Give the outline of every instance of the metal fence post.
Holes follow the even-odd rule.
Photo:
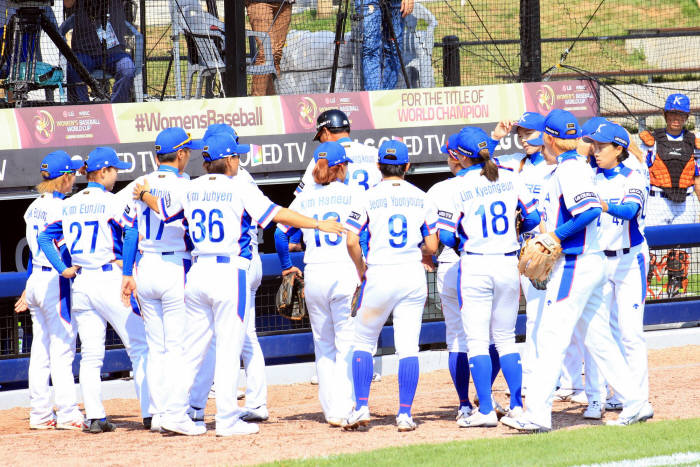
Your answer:
[[[454,86],[461,86],[460,65],[459,44],[459,40],[457,36],[443,36],[443,83],[445,87]]]
[[[534,82],[541,81],[542,77],[541,62],[541,42],[540,19],[540,0],[520,0],[520,26],[521,60],[519,77],[521,82]]]
[[[246,67],[245,58],[246,49],[245,32],[245,9],[244,2],[239,0],[224,0],[224,25],[226,33],[225,36],[225,55],[226,71],[224,74],[224,88],[226,96],[231,97],[242,97],[247,95]]]

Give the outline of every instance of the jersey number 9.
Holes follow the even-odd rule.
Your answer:
[[[389,240],[390,245],[394,248],[402,248],[406,246],[408,233],[407,230],[407,221],[405,216],[401,214],[395,214],[390,217],[388,221],[388,230],[391,237]]]

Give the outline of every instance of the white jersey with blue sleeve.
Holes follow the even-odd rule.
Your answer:
[[[194,246],[192,256],[211,255],[222,255],[240,257],[250,261],[252,257],[251,238],[249,234],[250,228],[255,222],[264,228],[269,224],[281,208],[266,197],[257,187],[241,179],[220,174],[208,174],[182,184],[167,198],[159,198],[160,216],[167,222],[173,222],[184,217],[189,225],[190,238]]]
[[[511,170],[515,172],[519,172],[523,160],[528,156],[523,153],[513,153],[511,154],[500,155],[492,161],[499,166]]]
[[[478,254],[503,254],[515,252],[519,249],[518,237],[515,226],[516,209],[520,206],[524,216],[536,210],[536,202],[520,182],[518,175],[508,169],[498,168],[498,180],[492,182],[479,173],[483,167],[479,164],[466,169],[466,173],[454,184],[451,196],[438,206],[440,213],[439,226],[448,231],[458,233],[461,239],[461,251]]]
[[[369,146],[354,141],[346,137],[336,141],[344,147],[346,154],[353,162],[348,164],[347,177],[345,183],[351,186],[356,186],[366,190],[378,184],[382,178],[381,173],[377,167],[378,157],[378,152],[377,148]],[[295,191],[295,195],[301,193],[306,187],[316,185],[312,174],[316,163],[313,159],[307,167],[301,182],[297,187]]]
[[[640,162],[635,156],[631,155],[623,161],[623,165],[631,169],[639,175],[635,178],[640,179],[644,186],[642,206],[637,216],[637,222],[641,233],[644,233],[646,226],[646,219],[648,207],[648,200],[651,188],[650,182],[649,169],[645,163]]]
[[[353,203],[362,192],[339,181],[335,181],[327,185],[316,184],[309,186],[301,193],[295,199],[290,205],[290,209],[317,220],[326,220],[331,219],[341,222],[349,217]],[[304,258],[304,264],[313,264],[343,262],[351,262],[344,235],[325,233],[315,229],[301,229],[306,247]],[[298,230],[278,223],[279,229],[290,235]]]
[[[41,195],[31,203],[24,215],[24,219],[26,224],[26,238],[32,257],[32,261],[35,267],[53,267],[39,246],[38,241],[39,234],[45,230],[47,226],[56,223],[60,223],[64,196],[59,193],[55,192],[53,193],[45,193]],[[62,244],[62,231],[59,240],[56,245]]]
[[[383,180],[379,184],[358,196],[358,201],[353,207],[345,222],[347,229],[359,235],[362,229],[366,226],[369,234],[367,264],[372,265],[401,264],[421,261],[422,255],[419,245],[425,237],[437,232],[437,209],[427,198],[425,192],[404,180]]]
[[[454,177],[444,180],[433,185],[426,193],[427,197],[438,209],[437,213],[438,217],[438,222],[437,227],[442,229],[445,222],[449,222],[453,226],[456,219],[453,214],[443,210],[441,211],[439,207],[446,199],[450,199],[454,191],[454,187],[460,177],[462,172]],[[459,261],[459,256],[452,247],[444,247],[438,257],[438,262],[443,263],[455,263]]]
[[[558,165],[546,178],[545,194],[540,212],[545,221],[547,231],[551,232],[575,216],[589,209],[602,208],[595,187],[593,170],[583,157],[579,155],[574,151],[570,151],[558,156]],[[562,240],[561,244],[563,253],[576,255],[603,251],[599,241],[597,222],[591,222],[583,229]]]
[[[595,178],[596,189],[600,198],[610,205],[621,204],[631,202],[640,206],[637,215],[630,220],[618,218],[604,212],[598,219],[599,234],[601,247],[606,250],[619,250],[640,244],[645,240],[639,225],[639,219],[644,209],[646,192],[645,183],[640,174],[623,165],[617,167],[609,170],[598,169]]]
[[[123,228],[133,225],[134,218],[127,211],[127,207],[121,198],[110,192],[106,191],[102,185],[90,182],[87,187],[69,198],[63,203],[61,224],[64,238],[72,259],[72,265],[88,269],[100,267],[115,260],[122,259],[122,240]]]
[[[258,252],[259,241],[258,238],[258,223],[253,223],[250,227],[249,232],[251,239],[250,246],[254,255],[260,254]],[[239,167],[236,177],[256,187],[258,187],[253,177],[248,171],[241,167]]]

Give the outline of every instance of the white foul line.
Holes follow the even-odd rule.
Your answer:
[[[670,465],[674,466],[685,465],[693,463],[698,463],[700,460],[700,452],[687,452],[683,453],[676,453],[671,455],[650,457],[617,461],[604,463],[590,464],[582,465],[576,467],[644,467],[665,466]]]

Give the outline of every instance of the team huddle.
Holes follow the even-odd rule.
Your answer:
[[[410,166],[409,149],[400,140],[385,141],[378,149],[350,140],[350,120],[338,109],[319,115],[315,140],[321,141],[288,209],[271,202],[239,164],[238,155],[249,151],[229,125],[210,125],[202,140],[194,140],[181,128],[165,128],[154,142],[159,168],[112,194],[118,171],[129,168],[110,147],[96,147],[84,162],[58,150],[44,157],[38,196],[24,216],[31,255],[26,289],[15,309],[30,309],[35,329],[29,369],[30,428],[85,430],[95,434],[115,430],[102,405],[100,374],[104,357],[107,323],[117,332],[130,358],[145,429],[193,436],[206,433],[204,406],[213,383],[216,389],[216,436],[257,434],[259,422],[268,419],[264,358],[255,333],[255,294],[262,276],[257,230],[276,222],[275,245],[284,274],[303,275],[305,299],[313,335],[321,407],[328,425],[352,430],[370,423],[369,399],[378,337],[391,313],[398,360],[399,406],[396,421],[399,432],[416,430],[411,410],[419,378],[419,337],[427,290],[425,271],[435,269],[445,322],[450,373],[459,399],[455,420],[459,427],[493,427],[500,423],[524,432],[551,430],[552,401],[568,351],[582,349],[572,360],[579,370],[585,361],[586,418],[601,418],[605,409],[622,411],[610,424],[627,425],[653,417],[648,391],[647,351],[642,331],[649,253],[644,231],[650,172],[623,127],[598,117],[581,126],[570,112],[555,109],[545,116],[527,111],[517,122],[501,121],[491,134],[471,126],[449,136],[442,149],[453,177],[436,184],[426,193],[404,179]],[[80,381],[86,416],[78,409],[71,370],[77,333],[81,340]],[[521,357],[514,337],[521,290],[527,302],[526,346]],[[498,140],[515,130],[523,152],[493,159]],[[502,408],[493,398],[490,387],[501,370],[510,391],[510,407]],[[192,150],[201,150],[205,175],[190,180],[186,170]],[[246,407],[239,407],[237,397],[240,360],[246,369]],[[304,273],[292,265],[289,252],[305,244]],[[86,171],[88,186],[69,197],[77,171]],[[468,392],[470,376],[477,391],[478,407],[474,408]],[[55,407],[50,397],[49,376],[55,388]],[[670,96],[667,111],[680,100]]]

